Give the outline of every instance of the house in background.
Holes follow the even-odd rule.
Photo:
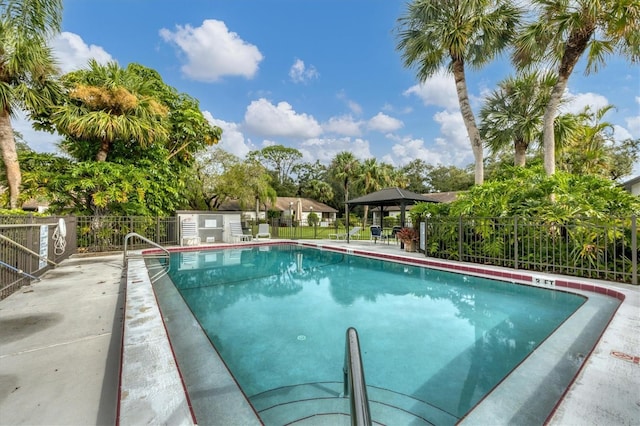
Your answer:
[[[622,183],[621,186],[627,191],[636,196],[640,196],[640,176],[631,179],[627,181]]]
[[[258,213],[258,220],[266,220],[266,211],[272,210],[280,213],[280,219],[286,221],[295,221],[305,223],[307,222],[309,214],[314,213],[320,218],[320,226],[328,226],[336,220],[338,210],[323,203],[311,199],[299,197],[278,197],[273,204],[267,203],[266,210],[264,204],[260,206]],[[256,209],[241,208],[237,200],[231,200],[220,205],[219,210],[224,211],[240,211],[244,220],[256,221]]]

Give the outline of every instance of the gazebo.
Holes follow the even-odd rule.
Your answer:
[[[407,205],[412,205],[418,202],[438,202],[423,195],[404,189],[394,187],[384,189],[347,201],[347,222],[348,220],[348,207],[355,205],[364,205],[380,207],[382,213],[384,206],[400,206],[400,226],[405,227],[405,211]]]

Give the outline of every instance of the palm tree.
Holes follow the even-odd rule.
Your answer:
[[[532,0],[532,5],[538,9],[538,18],[523,29],[515,40],[516,48],[513,54],[514,63],[520,68],[537,64],[541,61],[551,64],[556,70],[557,78],[544,114],[543,125],[544,165],[547,176],[555,172],[555,153],[554,122],[561,99],[567,87],[569,77],[583,54],[587,51],[586,73],[595,72],[606,63],[605,59],[611,54],[618,53],[634,62],[640,61],[640,3],[636,0]]]
[[[562,170],[575,174],[587,174],[598,175],[610,178],[610,169],[614,166],[612,163],[614,139],[613,135],[614,127],[612,123],[603,120],[604,116],[613,108],[611,104],[593,111],[588,106],[575,117],[578,123],[575,137],[571,139],[570,143],[563,145],[561,150],[557,150],[561,159],[560,164]]]
[[[484,180],[483,161],[483,145],[471,107],[467,88],[465,67],[479,68],[491,61],[509,44],[515,34],[515,29],[522,12],[508,0],[414,0],[408,7],[407,14],[399,19],[400,27],[398,49],[402,51],[402,55],[406,68],[416,66],[419,80],[423,83],[444,68],[454,77],[459,104],[475,160],[475,184],[482,184]]]
[[[345,218],[348,222],[348,207],[347,202],[349,198],[349,185],[353,179],[357,177],[360,171],[360,162],[352,153],[345,151],[339,153],[334,157],[330,169],[335,171],[335,177],[341,181],[343,185],[345,209]]]
[[[361,167],[361,171],[357,179],[357,183],[362,187],[364,194],[377,191],[386,187],[389,186],[390,181],[390,177],[388,173],[388,168],[383,164],[379,164],[375,158],[369,158],[364,161]],[[368,211],[369,205],[364,205],[364,212],[363,227],[366,228],[367,224]]]
[[[60,31],[62,15],[62,0],[0,0],[0,84],[0,148],[5,166],[10,196],[9,203],[12,209],[17,208],[21,182],[21,175],[11,118],[15,114],[21,109],[27,110],[30,114],[39,112],[61,92],[55,78],[58,72],[50,49],[46,43],[49,38]]]
[[[497,88],[487,97],[480,113],[480,134],[486,145],[494,155],[512,147],[514,152],[514,165],[523,167],[526,163],[526,153],[531,144],[538,140],[542,132],[542,117],[552,89],[556,81],[555,76],[549,72],[541,74],[537,72],[531,72],[514,77],[510,77],[499,83]]]
[[[92,59],[89,63],[89,70],[75,71],[62,77],[69,88],[69,100],[54,110],[51,119],[59,133],[66,135],[72,140],[66,146],[73,145],[73,140],[91,141],[96,144],[97,152],[94,159],[99,162],[105,162],[113,143],[120,141],[127,143],[134,142],[144,147],[156,142],[165,142],[168,136],[168,131],[162,120],[168,113],[168,109],[154,98],[154,85],[129,68],[123,70],[115,61],[103,65]]]

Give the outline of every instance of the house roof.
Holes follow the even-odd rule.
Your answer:
[[[630,179],[626,181],[621,184],[623,188],[624,188],[628,191],[630,191],[633,186],[639,183],[640,183],[640,176],[636,176],[636,177]]]
[[[311,211],[327,213],[336,213],[339,211],[334,208],[323,203],[311,199],[300,197],[277,197],[275,204],[267,203],[267,209],[279,211],[283,212],[289,210],[291,205],[295,210],[298,204],[298,200],[300,200],[303,212],[309,212]],[[245,206],[245,209],[241,209],[238,200],[230,200],[220,205],[219,210],[234,211],[251,211],[255,210],[255,206]],[[264,209],[264,205],[261,205],[260,210]]]
[[[407,205],[414,204],[417,202],[438,202],[423,195],[404,189],[396,187],[383,189],[348,201],[347,204],[352,205],[386,206],[399,205]]]
[[[443,203],[450,203],[456,200],[458,195],[461,192],[455,191],[451,191],[449,192],[443,192],[423,194],[426,197],[436,202]]]

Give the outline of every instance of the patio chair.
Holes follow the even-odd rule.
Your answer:
[[[240,222],[230,222],[231,237],[233,242],[252,241],[253,237],[250,235],[244,234]]]
[[[254,238],[257,239],[263,238],[270,239],[271,237],[270,231],[269,224],[263,223],[265,224],[259,224],[258,228],[258,232],[256,234]]]
[[[373,240],[375,244],[379,238],[382,241],[386,240],[388,241],[389,236],[382,233],[382,229],[380,226],[376,225],[371,225],[370,228],[371,240]]]
[[[362,228],[358,226],[357,226],[353,228],[347,233],[346,232],[342,233],[337,233],[329,234],[329,238],[332,239],[334,238],[338,240],[345,240],[348,235],[350,239],[359,239],[360,237],[360,232]]]
[[[181,221],[181,245],[184,245],[188,246],[193,245],[197,245],[201,243],[201,239],[198,234],[195,222],[190,219],[185,219]]]

